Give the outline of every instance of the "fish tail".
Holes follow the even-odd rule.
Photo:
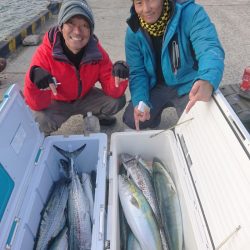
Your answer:
[[[71,152],[64,150],[55,145],[52,146],[62,155],[66,158],[70,160],[71,159],[76,159],[78,156],[83,150],[86,146],[86,144],[84,144],[84,145],[75,150],[76,151]]]

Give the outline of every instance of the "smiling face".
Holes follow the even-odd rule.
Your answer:
[[[159,18],[161,15],[163,8],[163,0],[134,0],[134,5],[136,13],[143,19],[146,23],[151,24],[155,23]]]
[[[91,34],[89,23],[85,20],[83,16],[77,15],[78,16],[74,16],[71,18],[65,23],[63,25],[61,29],[62,34],[65,41],[66,45],[72,53],[77,54],[82,48],[86,46],[90,38],[90,34]]]

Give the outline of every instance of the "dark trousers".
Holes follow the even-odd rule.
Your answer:
[[[47,109],[40,111],[34,111],[35,120],[39,123],[40,129],[45,135],[49,135],[50,133],[55,131],[68,119],[72,116],[80,114],[86,116],[87,112],[92,111],[93,114],[97,116],[104,115],[114,115],[119,111],[125,106],[126,102],[125,95],[117,99],[111,97],[104,94],[102,90],[97,88],[93,88],[88,94],[81,99],[76,100],[72,102],[54,101],[52,103]]]
[[[152,105],[152,107],[150,110],[150,120],[144,122],[140,122],[139,127],[140,125],[140,129],[153,128],[154,128],[160,124],[161,120],[161,115],[163,110],[168,107],[175,107],[177,112],[177,114],[180,118],[180,116],[184,110],[189,100],[188,96],[187,94],[180,97],[178,96],[177,91],[175,88],[164,85],[157,85],[151,90],[150,95],[150,101]],[[123,117],[123,122],[129,127],[133,129],[135,129],[134,117],[134,108],[132,103],[131,100],[125,110]]]

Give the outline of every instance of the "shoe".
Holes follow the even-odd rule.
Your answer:
[[[0,72],[2,72],[6,67],[7,63],[6,59],[2,58],[0,58]]]
[[[103,126],[111,126],[115,124],[116,122],[116,117],[113,116],[101,115],[99,117],[98,115],[100,125]]]
[[[161,121],[161,115],[159,115],[155,118],[154,122],[153,120],[152,122],[148,127],[151,129],[156,129],[159,125]]]
[[[240,89],[239,92],[239,96],[247,100],[248,101],[250,101],[250,90],[244,91]]]

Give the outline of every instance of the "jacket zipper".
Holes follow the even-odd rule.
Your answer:
[[[174,40],[172,43],[172,60],[174,72],[175,76],[176,75],[179,67],[180,55],[179,51],[179,47],[178,43]]]
[[[173,14],[175,10],[175,4],[172,4],[172,8],[168,22],[167,22],[165,30],[163,35],[162,44],[162,49],[163,47],[165,38],[169,24],[173,16]],[[176,76],[177,72],[177,68],[176,70],[173,66],[174,70],[174,73]],[[175,42],[177,45],[177,46],[179,45]],[[170,3],[172,3],[171,0]],[[164,75],[163,76],[164,78]]]
[[[78,94],[76,99],[77,99],[81,96],[82,90],[82,82],[80,78],[80,74],[79,70],[75,67],[78,80]],[[80,64],[79,67],[80,69]]]

